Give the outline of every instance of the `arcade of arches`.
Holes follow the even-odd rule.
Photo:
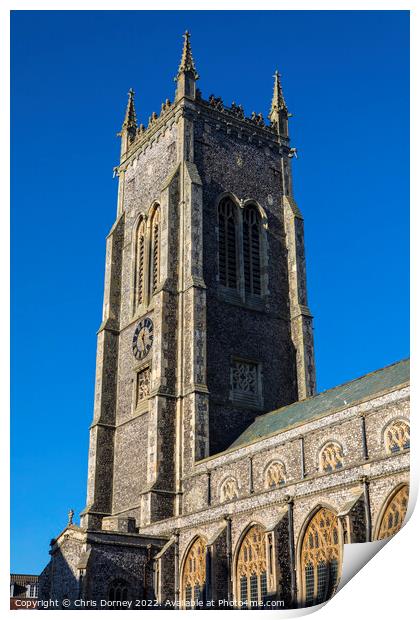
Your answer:
[[[334,593],[338,585],[341,571],[343,540],[340,520],[333,510],[325,507],[319,507],[304,526],[301,537],[300,551],[296,559],[299,576],[298,588],[300,604],[306,606],[316,605],[329,599]],[[246,532],[235,553],[234,586],[234,598],[240,608],[251,608],[255,605],[262,605],[269,595],[270,585],[274,583],[273,575],[276,562],[276,550],[281,548],[275,544],[273,532],[258,524],[253,524]],[[183,562],[181,596],[184,607],[194,607],[205,601],[206,573],[206,555],[208,551],[204,538],[198,537],[192,543]],[[385,503],[379,520],[377,538],[381,539],[394,535],[401,527],[406,514],[409,490],[408,485],[404,484],[396,489]]]

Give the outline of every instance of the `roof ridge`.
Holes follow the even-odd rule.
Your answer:
[[[277,409],[270,411],[255,417],[254,422],[259,419],[263,418],[272,414],[277,413],[293,405],[298,404],[312,400],[325,394],[333,391],[356,382],[360,380],[378,373],[382,371],[402,363],[410,360],[410,356],[407,357],[365,374],[348,381],[342,383],[338,385],[311,396],[304,399],[295,401]]]

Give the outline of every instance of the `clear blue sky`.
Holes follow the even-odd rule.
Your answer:
[[[184,29],[189,28],[203,96],[214,93],[229,104],[234,100],[247,110],[268,113],[272,92],[272,76],[277,66],[282,74],[286,99],[293,116],[290,125],[293,146],[298,147],[299,159],[294,162],[294,192],[305,218],[308,285],[311,310],[314,316],[318,390],[325,390],[409,355],[409,220],[409,12],[332,11],[238,12],[21,11],[12,13],[12,546],[12,572],[39,572],[48,562],[48,543],[65,525],[69,506],[79,513],[85,504],[88,434],[93,408],[96,332],[101,320],[105,238],[115,218],[117,181],[112,179],[112,168],[118,163],[119,142],[115,135],[120,128],[129,87],[135,88],[138,118],[143,123],[167,96],[172,100]]]

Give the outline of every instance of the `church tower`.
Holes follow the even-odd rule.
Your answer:
[[[331,597],[340,582],[344,544],[378,540],[397,532],[407,511],[409,459],[409,365],[407,359],[316,396],[312,320],[307,301],[303,220],[293,197],[291,164],[297,151],[289,145],[289,113],[277,70],[268,118],[254,112],[248,117],[240,104],[227,105],[216,95],[203,96],[197,86],[198,76],[188,36],[185,32],[173,103],[167,99],[145,125],[131,89],[121,129],[117,216],[107,238],[103,314],[98,333],[94,415],[90,430],[87,501],[79,526],[73,523],[74,510],[69,510],[67,526],[50,542],[50,560],[39,579],[39,600],[66,608],[222,608],[273,608],[317,605]],[[397,505],[399,517],[391,528],[388,517]],[[321,541],[314,555],[313,536]]]
[[[312,395],[315,389],[312,319],[307,303],[303,229],[303,220],[292,193],[291,161],[296,150],[289,147],[288,111],[277,71],[274,78],[274,89],[268,124],[261,113],[247,117],[241,105],[226,106],[221,98],[211,95],[205,100],[197,86],[198,76],[187,31],[177,76],[174,102],[165,100],[158,115],[153,113],[146,124],[139,123],[131,89],[121,132],[121,159],[116,171],[119,186],[117,217],[107,238],[103,318],[98,333],[94,415],[90,431],[87,504],[80,525],[90,530],[112,530],[115,519],[129,519],[139,527],[183,513],[183,492],[197,462],[225,449],[252,423],[256,416]]]

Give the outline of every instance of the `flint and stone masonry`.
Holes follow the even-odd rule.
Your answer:
[[[153,601],[164,607],[206,604],[244,606],[280,599],[286,607],[317,603],[332,595],[339,579],[342,544],[382,537],[390,504],[406,492],[409,478],[409,363],[405,360],[317,396],[312,321],[307,299],[303,219],[292,193],[291,161],[297,150],[290,147],[287,108],[277,71],[268,122],[259,113],[247,118],[241,105],[226,106],[218,96],[204,99],[197,86],[198,76],[186,32],[173,103],[166,99],[159,114],[152,113],[147,126],[138,123],[131,90],[121,133],[121,159],[116,171],[119,183],[117,217],[107,237],[103,315],[98,333],[94,412],[90,433],[87,502],[78,527],[70,519],[66,528],[51,542],[51,559],[40,578],[40,599],[76,600]],[[331,550],[325,550],[325,567],[309,562],[306,541],[312,523],[331,523]],[[254,569],[244,548],[261,555]]]

